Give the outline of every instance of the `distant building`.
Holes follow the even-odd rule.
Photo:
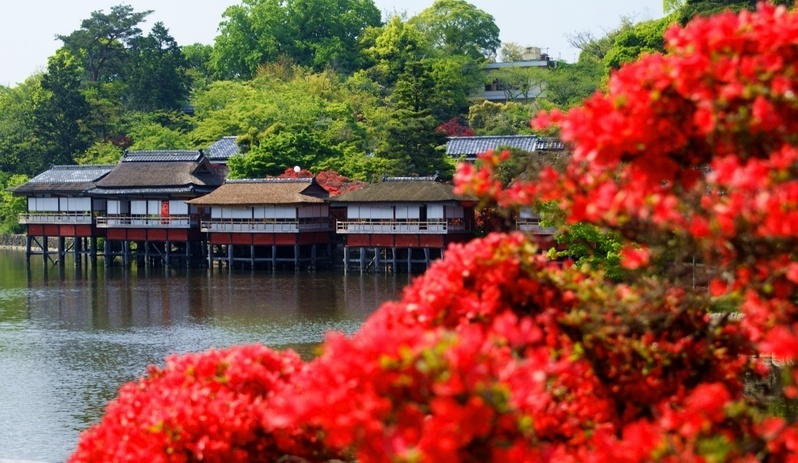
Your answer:
[[[509,135],[507,136],[484,136],[462,137],[450,137],[447,142],[446,149],[446,153],[456,159],[464,158],[467,162],[475,162],[479,154],[490,151],[495,151],[507,148],[517,149],[522,151],[531,152],[547,150],[564,150],[563,142],[556,138],[539,137],[535,135]]]
[[[186,202],[191,206],[209,209],[210,216],[202,220],[201,230],[208,235],[208,262],[212,265],[214,261],[225,262],[230,267],[236,262],[248,263],[253,269],[257,263],[264,263],[274,268],[282,261],[296,268],[305,263],[315,269],[319,258],[330,261],[333,230],[327,200],[329,193],[316,182],[315,178],[267,178],[269,179],[228,180],[212,193]],[[319,251],[324,251],[325,255],[320,255]]]
[[[483,91],[476,96],[492,102],[502,102],[533,99],[540,96],[544,89],[534,83],[526,91],[522,91],[496,78],[491,79],[492,75],[496,73],[497,70],[509,68],[534,68],[547,69],[555,66],[556,62],[550,60],[547,54],[541,52],[541,49],[537,47],[527,47],[521,61],[487,63],[484,69],[486,76],[486,83]]]
[[[104,177],[113,169],[114,165],[57,165],[36,176],[24,184],[11,189],[14,195],[27,197],[27,212],[19,216],[19,222],[26,225],[27,237],[27,257],[36,254],[42,254],[45,260],[52,259],[54,253],[58,262],[63,262],[64,253],[68,251],[65,246],[65,238],[72,238],[72,251],[76,256],[76,263],[80,262],[79,256],[88,253],[95,258],[97,254],[97,238],[103,235],[95,228],[94,215],[105,214],[106,204],[105,200],[92,198],[88,193]],[[48,238],[58,238],[58,251],[48,249]]]
[[[208,148],[206,156],[211,163],[220,164],[227,164],[229,158],[240,153],[240,149],[236,142],[237,136],[225,136],[215,142]]]
[[[397,270],[403,265],[409,272],[416,266],[427,267],[432,260],[442,257],[445,248],[451,243],[468,241],[473,238],[474,218],[473,201],[455,194],[453,186],[438,181],[433,177],[403,177],[399,178],[389,178],[361,189],[330,198],[332,208],[345,208],[344,218],[337,221],[336,232],[345,239],[344,256],[345,268],[354,267],[361,270],[371,268]]]
[[[224,181],[201,151],[175,150],[164,151],[137,151],[125,153],[120,162],[89,191],[90,196],[106,200],[107,213],[96,218],[96,227],[106,229],[106,260],[110,260],[116,255],[121,256],[126,264],[130,259],[131,243],[136,243],[136,257],[162,259],[168,264],[172,255],[184,255],[187,259],[194,254],[191,248],[201,246],[203,236],[199,227],[202,211],[188,205],[186,201],[209,193],[221,185]]]

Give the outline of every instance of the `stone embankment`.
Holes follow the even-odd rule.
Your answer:
[[[18,248],[25,249],[26,245],[26,235],[18,234],[13,235],[0,235],[0,247],[7,248]]]

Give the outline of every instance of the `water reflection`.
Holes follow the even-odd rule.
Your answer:
[[[95,266],[44,266],[39,261],[25,266],[24,252],[0,250],[0,401],[0,458],[63,461],[74,447],[79,432],[98,419],[106,402],[112,398],[120,385],[143,374],[148,364],[161,364],[167,355],[258,342],[277,348],[291,347],[308,358],[329,329],[353,333],[370,313],[384,301],[396,298],[410,278],[405,275],[396,276],[329,273],[214,272],[193,270],[103,268]]]

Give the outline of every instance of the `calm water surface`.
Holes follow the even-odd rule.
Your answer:
[[[38,257],[27,269],[24,252],[0,249],[0,458],[39,460],[49,462],[65,461],[75,447],[79,433],[101,417],[103,409],[122,383],[139,378],[150,364],[161,365],[167,355],[256,342],[277,348],[293,348],[308,359],[327,330],[357,331],[363,320],[385,300],[397,298],[410,276],[345,274],[341,272],[285,273],[266,271],[225,271],[104,268],[90,265],[77,268],[69,261],[63,268],[44,265]]]

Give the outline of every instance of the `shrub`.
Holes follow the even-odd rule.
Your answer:
[[[464,245],[455,245],[395,302],[385,304],[350,338],[331,332],[319,357],[303,365],[292,353],[279,354],[253,345],[169,360],[165,370],[154,369],[139,382],[125,386],[102,422],[85,433],[71,461],[265,461],[282,455],[316,461],[339,458],[362,462],[581,461],[794,461],[798,432],[791,418],[767,415],[768,404],[744,393],[743,380],[767,373],[762,357],[776,356],[786,361],[798,358],[796,307],[798,216],[798,98],[798,14],[763,3],[755,12],[728,13],[667,31],[667,55],[649,55],[613,74],[606,94],[598,94],[567,114],[555,112],[535,120],[538,127],[556,123],[574,155],[563,175],[550,170],[505,187],[494,175],[506,154],[486,153],[480,168],[461,166],[456,179],[459,189],[500,207],[525,207],[537,200],[558,201],[571,223],[583,222],[613,230],[626,242],[620,253],[622,266],[638,275],[631,283],[613,283],[602,274],[547,262],[524,234],[492,234]],[[711,270],[708,287],[695,290],[662,264],[663,255],[676,262],[691,256]],[[788,367],[783,392],[788,400],[798,393],[795,374]],[[719,305],[744,313],[743,319],[708,312]]]

